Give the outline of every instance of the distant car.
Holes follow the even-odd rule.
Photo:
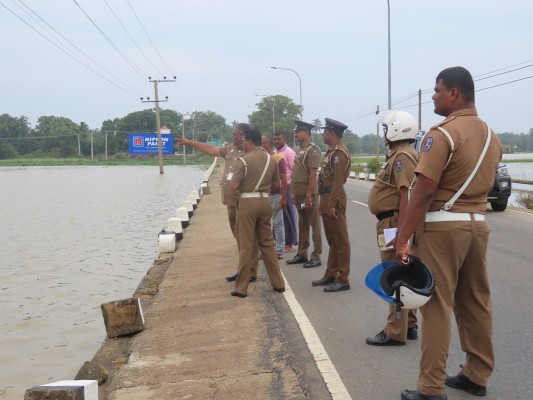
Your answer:
[[[509,198],[511,194],[511,178],[508,172],[507,165],[503,163],[499,163],[499,166],[494,181],[493,187],[487,197],[487,202],[490,202],[493,211],[504,211],[507,207]],[[415,149],[419,151],[420,144],[426,132],[424,131],[419,131],[417,135],[415,144],[414,145]]]
[[[491,208],[495,211],[504,211],[507,207],[509,198],[511,194],[511,178],[508,172],[507,165],[503,163],[500,163],[496,174],[492,190],[490,192],[487,197],[487,201],[491,203]]]

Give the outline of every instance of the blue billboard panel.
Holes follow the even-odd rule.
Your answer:
[[[130,133],[128,138],[129,148],[129,155],[141,155],[158,154],[158,148],[157,133]],[[168,155],[173,155],[173,138],[172,134],[165,134],[161,133],[162,153]]]

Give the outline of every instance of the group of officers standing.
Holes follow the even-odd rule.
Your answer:
[[[378,121],[383,125],[385,142],[390,151],[370,191],[368,203],[370,212],[376,216],[376,240],[382,261],[404,261],[409,254],[416,254],[428,264],[437,282],[435,293],[422,308],[422,352],[417,390],[403,390],[400,397],[405,400],[447,400],[445,385],[479,396],[486,396],[486,384],[494,368],[494,356],[492,344],[492,307],[486,267],[486,255],[489,232],[484,216],[486,209],[486,195],[490,189],[502,154],[501,145],[495,133],[478,117],[474,99],[474,84],[470,72],[460,66],[442,70],[436,79],[433,99],[436,114],[444,116],[444,120],[431,128],[422,140],[419,153],[412,146],[418,132],[416,118],[402,111],[389,111],[378,116]],[[299,146],[290,176],[291,186],[280,191],[291,198],[298,211],[298,252],[287,264],[302,264],[307,268],[321,265],[321,220],[329,246],[327,266],[323,277],[312,282],[312,286],[323,286],[326,293],[349,290],[350,248],[346,218],[347,197],[343,187],[350,173],[351,157],[342,140],[346,125],[326,117],[324,129],[324,141],[329,148],[323,159],[318,147],[311,140],[311,124],[296,120],[294,134]],[[222,197],[228,211],[228,219],[239,249],[239,264],[237,273],[227,280],[235,280],[235,289],[230,295],[243,298],[247,296],[248,283],[256,279],[258,258],[261,254],[273,291],[285,291],[272,232],[270,194],[280,190],[280,164],[262,146],[261,133],[245,124],[237,124],[233,132],[233,145],[219,147],[177,138],[178,145],[191,145],[204,153],[225,158]],[[375,336],[367,338],[367,345],[398,346],[418,337],[416,310],[403,310],[399,319],[395,315],[395,308],[391,306],[385,328]],[[451,332],[450,318],[452,311],[455,315],[462,347],[467,356],[462,371],[453,376],[446,376],[446,363]],[[385,241],[384,231],[396,227],[396,238]],[[315,246],[309,255],[310,235]]]

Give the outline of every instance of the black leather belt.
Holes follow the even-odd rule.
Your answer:
[[[393,217],[395,211],[386,211],[388,212],[384,212],[376,214],[376,218],[380,221],[387,218]]]
[[[319,194],[331,193],[332,191],[332,186],[320,186],[318,189]]]

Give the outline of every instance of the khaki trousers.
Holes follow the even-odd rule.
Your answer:
[[[228,219],[231,231],[237,242],[237,246],[239,250],[239,243],[237,233],[237,206],[229,206],[228,204],[227,209],[228,215]],[[259,248],[256,243],[254,250],[255,257],[252,261],[250,277],[257,277],[258,266],[259,258]]]
[[[492,308],[488,278],[486,268],[486,254],[489,236],[488,225],[484,221],[459,222],[426,222],[422,231],[417,232],[415,239],[416,253],[428,266],[432,271],[436,281],[436,291],[426,305],[421,307],[422,321],[422,330],[420,371],[417,388],[419,392],[430,396],[439,395],[445,392],[446,365],[451,333],[450,315],[454,311],[462,349],[466,354],[466,361],[462,370],[463,374],[476,384],[485,386],[494,368],[494,356],[492,340]]]
[[[320,260],[322,252],[322,243],[321,224],[318,211],[319,205],[319,195],[311,195],[313,207],[310,209],[302,208],[300,204],[305,203],[305,195],[295,195],[295,203],[298,213],[298,227],[299,231],[298,238],[299,243],[297,255],[298,255],[307,259],[310,245],[310,230],[312,230],[313,251],[310,255],[309,259]]]
[[[418,327],[418,322],[416,316],[416,309],[406,309],[402,308],[399,320],[396,316],[396,307],[394,304],[390,304],[387,319],[387,323],[384,329],[385,334],[392,339],[397,341],[406,342],[407,338],[407,331],[408,327]],[[398,214],[396,211],[394,216],[377,222],[376,227],[377,235],[380,235],[384,233],[384,229],[389,228],[397,227],[398,218]],[[380,257],[382,262],[392,261],[396,261],[395,250],[391,250],[389,251],[380,251]]]
[[[346,216],[346,196],[344,193],[344,199],[338,202],[336,208],[337,214],[337,218],[326,214],[322,211],[322,218],[325,234],[329,247],[327,266],[324,277],[334,279],[338,283],[349,283],[348,277],[350,272],[350,263],[351,249],[348,234]]]
[[[272,208],[268,197],[262,198],[248,198],[239,200],[237,216],[237,231],[239,247],[239,264],[238,275],[235,285],[236,291],[242,294],[247,294],[249,280],[252,264],[257,254],[255,250],[258,246],[271,284],[273,288],[285,288],[284,280],[279,265],[271,227]]]

